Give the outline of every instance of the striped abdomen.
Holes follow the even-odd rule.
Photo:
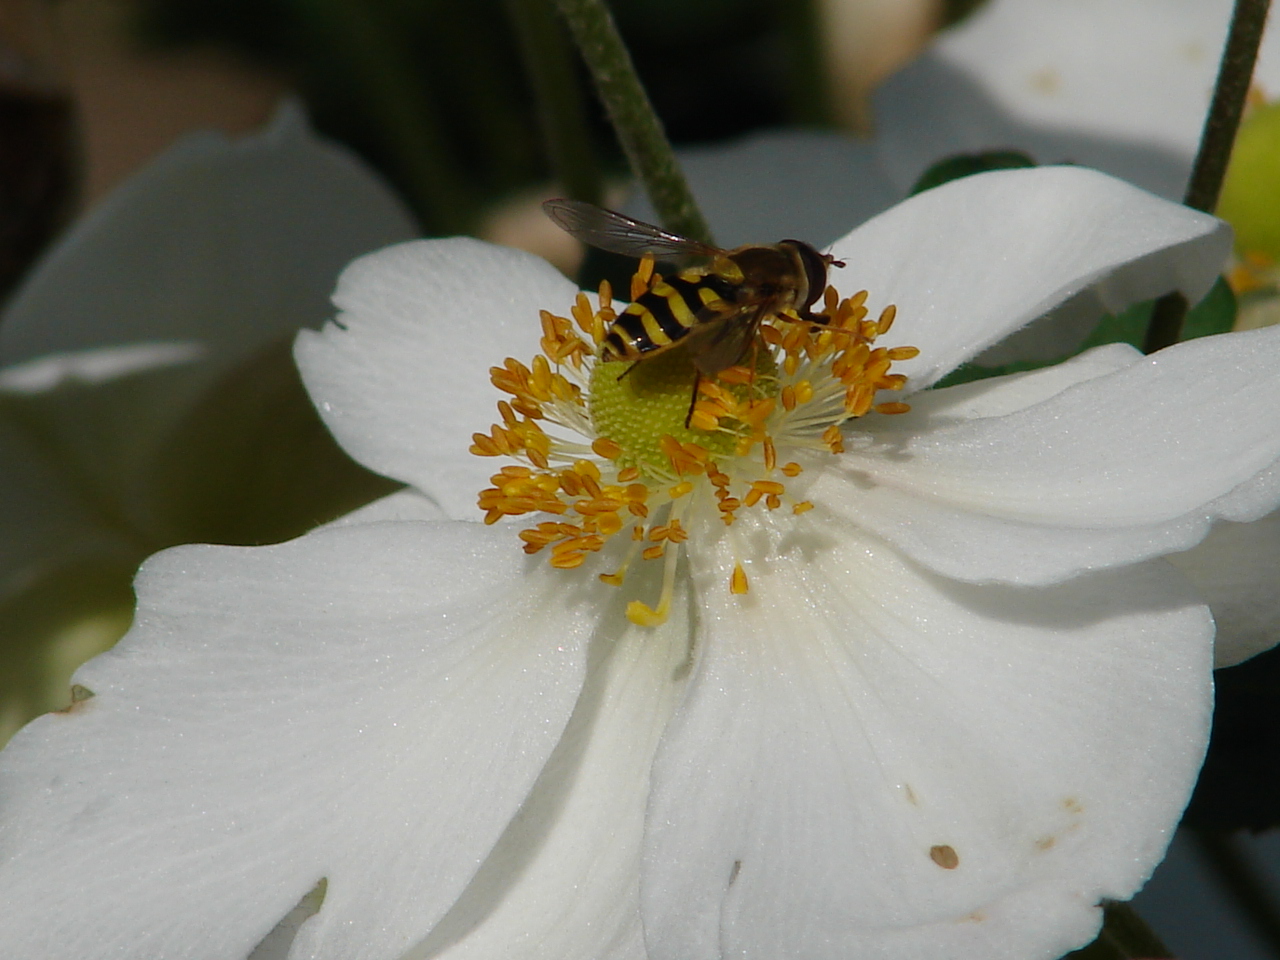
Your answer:
[[[635,360],[648,353],[664,348],[684,337],[697,322],[698,314],[709,307],[715,312],[720,312],[717,308],[730,309],[726,297],[732,297],[734,285],[715,275],[685,275],[660,278],[653,286],[625,309],[610,326],[602,344],[601,355],[603,360]]]

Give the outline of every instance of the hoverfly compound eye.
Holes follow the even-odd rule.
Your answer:
[[[791,246],[796,251],[804,270],[807,285],[805,299],[803,305],[805,309],[818,301],[823,295],[827,285],[828,266],[838,264],[830,256],[819,253],[815,248],[805,242],[794,240],[782,241]]]

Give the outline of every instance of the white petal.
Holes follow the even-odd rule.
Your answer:
[[[833,272],[832,282],[847,293],[866,287],[873,314],[889,304],[897,305],[897,322],[883,342],[918,346],[923,354],[899,365],[911,378],[907,390],[920,390],[990,345],[1085,289],[1093,287],[1112,310],[1177,288],[1197,302],[1217,277],[1230,247],[1229,229],[1219,220],[1170,203],[1094,171],[1069,166],[994,172],[960,179],[913,197],[838,240],[831,251],[849,266]]]
[[[771,243],[784,238],[800,239],[821,248],[847,233],[852,227],[889,208],[904,195],[886,177],[870,142],[832,131],[787,129],[755,132],[731,143],[681,149],[679,163],[718,243],[726,248],[751,243]],[[659,218],[642,193],[626,204],[626,213],[655,224]]]
[[[912,432],[921,422],[908,420],[900,434],[891,419],[880,423],[873,447],[851,452],[816,481],[809,498],[881,534],[918,561],[942,573],[970,581],[997,580],[1030,584],[1056,581],[1084,569],[1111,566],[1190,547],[1204,536],[1213,518],[1251,519],[1274,508],[1280,495],[1280,471],[1270,469],[1280,455],[1280,435],[1269,412],[1280,408],[1280,329],[1206,338],[1181,344],[1111,373],[1072,386],[1044,401],[1003,416],[990,416]]]
[[[908,185],[934,160],[959,151],[1018,148],[1030,151],[1041,162],[1069,161],[1103,169],[1174,199],[1179,198],[1198,143],[1232,9],[1231,0],[1129,0],[1120,4],[1102,0],[992,0],[958,27],[940,34],[932,50],[885,83],[875,96],[878,142],[899,182]],[[1253,80],[1268,97],[1280,94],[1280,32],[1267,32]]]
[[[1091,349],[1060,363],[1032,371],[988,378],[912,395],[912,410],[904,415],[897,415],[891,423],[895,430],[917,430],[932,429],[947,422],[1001,416],[1021,410],[1056,395],[1066,388],[1127,367],[1141,359],[1142,353],[1126,343],[1111,343]]]
[[[1168,568],[1157,564],[1038,589],[960,585],[922,572],[847,524],[805,524],[772,556],[745,554],[751,593],[738,599],[724,588],[733,555],[723,546],[712,569],[696,579],[705,611],[701,661],[655,764],[641,899],[651,960],[700,960],[717,957],[823,960],[1050,959],[1089,940],[1097,928],[1099,898],[1128,898],[1158,861],[1193,783],[1206,743],[1210,705],[1210,620]],[[755,543],[767,532],[739,530],[739,544]]]
[[[305,325],[319,325],[331,312],[326,298],[342,265],[361,253],[417,234],[401,205],[375,177],[347,151],[315,136],[297,106],[287,102],[262,132],[235,141],[210,132],[189,135],[123,184],[79,222],[43,260],[7,306],[0,328],[0,364],[6,365],[51,353],[159,340],[199,342],[222,357],[251,355],[270,340]]]
[[[544,261],[527,253],[463,238],[406,243],[357,260],[343,273],[334,300],[343,313],[319,333],[302,332],[294,350],[304,381],[324,420],[347,452],[372,470],[409,483],[432,496],[451,517],[477,517],[476,496],[495,469],[493,461],[468,454],[472,433],[485,432],[497,418],[496,402],[506,396],[491,385],[488,370],[512,356],[527,364],[539,348],[539,308],[566,316],[578,289]]]
[[[406,488],[374,501],[330,522],[326,527],[331,527],[390,521],[432,521],[448,519],[436,503],[412,488]]]
[[[1280,638],[1280,514],[1274,513],[1251,523],[1222,523],[1215,525],[1204,541],[1188,551],[1171,555],[1168,559],[1194,583],[1210,606],[1216,624],[1215,667],[1231,666],[1273,647]]]
[[[12,957],[75,956],[177,960],[245,956],[321,877],[328,880],[324,906],[308,925],[314,958],[394,958],[422,937],[458,897],[519,806],[564,729],[582,682],[586,641],[596,621],[595,605],[574,597],[562,578],[529,574],[506,532],[459,524],[383,523],[324,530],[280,546],[257,548],[183,547],[161,554],[139,574],[140,613],[129,638],[79,671],[75,681],[96,693],[67,714],[42,717],[17,736],[3,755],[0,899],[7,907],[0,952]]]
[[[680,590],[671,619],[659,629],[633,627],[617,616],[604,622],[589,654],[591,672],[566,733],[527,802],[469,890],[429,938],[402,960],[492,960],[645,960],[639,912],[639,870],[650,769],[657,746],[688,674],[689,626],[687,590]]]

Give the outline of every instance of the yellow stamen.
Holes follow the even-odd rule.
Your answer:
[[[740,510],[789,508],[797,516],[814,508],[810,501],[792,502],[785,484],[804,471],[796,459],[780,463],[780,448],[818,446],[836,454],[844,451],[843,423],[869,413],[894,414],[910,410],[906,402],[875,403],[880,391],[903,390],[907,377],[890,371],[893,363],[919,356],[914,346],[876,347],[875,339],[892,326],[896,310],[890,305],[874,320],[868,315],[866,290],[844,300],[829,286],[822,297],[824,324],[808,323],[790,309],[764,321],[742,362],[709,377],[697,372],[690,354],[675,348],[630,367],[600,359],[605,334],[617,319],[609,283],[601,283],[595,301],[580,293],[564,317],[541,310],[541,352],[527,365],[511,357],[490,371],[491,381],[505,395],[489,433],[474,433],[470,450],[478,456],[511,456],[523,462],[501,468],[478,497],[485,523],[539,512],[546,518],[518,534],[526,554],[546,552],[553,568],[573,569],[583,565],[626,527],[632,530],[626,560],[612,572],[595,573],[602,583],[620,587],[631,561],[664,559],[663,588],[655,608],[634,600],[626,608],[632,622],[653,626],[665,621],[670,611],[680,545],[690,537],[678,514],[703,502],[713,503],[721,522],[732,526]],[[633,298],[667,283],[647,258],[631,282]],[[734,594],[747,593],[747,574],[736,564],[729,585]],[[708,269],[730,282],[737,265],[726,259]],[[686,282],[702,283],[707,268],[686,271]],[[562,438],[564,429],[586,436],[582,443]],[[692,411],[688,410],[689,382],[698,383]],[[651,511],[664,522],[649,523]]]

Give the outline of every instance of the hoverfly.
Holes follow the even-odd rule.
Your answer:
[[[776,317],[822,325],[828,319],[809,310],[826,290],[828,267],[846,265],[800,240],[786,239],[772,245],[746,245],[726,250],[674,234],[660,228],[581,201],[555,199],[544,202],[543,209],[556,224],[582,242],[617,254],[668,261],[701,258],[710,263],[662,277],[625,309],[609,327],[601,347],[601,360],[641,361],[680,345],[688,349],[698,376],[710,378],[742,361],[754,343],[762,321]]]

